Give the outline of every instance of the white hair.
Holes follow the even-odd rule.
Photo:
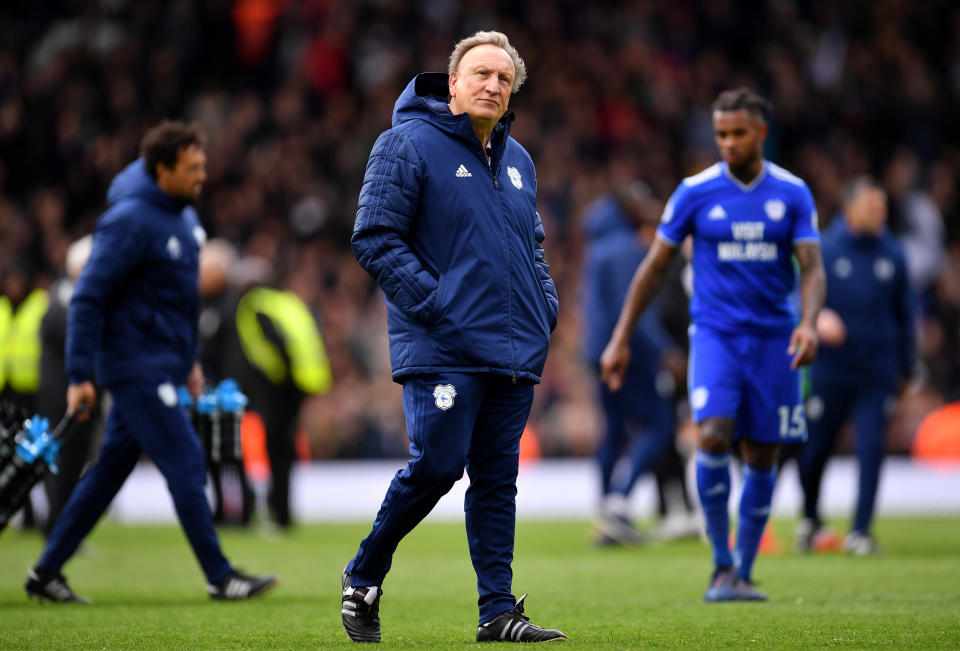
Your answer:
[[[65,266],[68,277],[74,280],[78,278],[91,253],[92,249],[93,236],[88,234],[70,244],[67,250]]]
[[[448,74],[451,75],[456,72],[462,59],[466,52],[475,47],[488,44],[502,48],[510,57],[515,67],[515,75],[511,93],[517,93],[527,77],[526,67],[516,48],[511,45],[507,36],[501,32],[493,31],[478,31],[473,35],[459,41],[455,46],[450,56],[448,67]]]

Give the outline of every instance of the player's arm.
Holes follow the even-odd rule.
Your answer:
[[[610,340],[605,348],[600,360],[601,376],[611,391],[619,390],[630,357],[629,342],[640,316],[649,304],[662,283],[677,248],[662,238],[657,237],[633,277],[626,298]]]
[[[819,242],[803,241],[794,244],[794,253],[800,268],[800,289],[802,308],[801,321],[792,333],[787,353],[792,355],[791,368],[795,370],[800,366],[809,364],[815,359],[818,347],[818,336],[816,330],[817,316],[824,303],[826,292],[826,279]]]

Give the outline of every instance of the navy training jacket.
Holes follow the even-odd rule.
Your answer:
[[[395,104],[392,128],[379,135],[368,161],[351,242],[359,264],[376,279],[386,298],[393,379],[400,383],[406,376],[447,371],[492,373],[539,382],[551,336],[558,319],[558,298],[541,245],[545,235],[536,207],[536,173],[529,154],[508,134],[513,114],[504,115],[491,137],[493,151],[490,167],[467,114],[453,115],[447,105],[447,74],[426,72],[412,79]]]
[[[616,325],[632,279],[647,252],[638,239],[635,231],[612,196],[606,195],[590,206],[584,218],[583,229],[587,246],[585,256],[581,289],[585,331],[585,355],[588,362],[596,367]],[[654,376],[660,365],[660,358],[666,349],[674,345],[672,338],[661,323],[657,300],[641,315],[630,341],[631,365],[644,365],[647,375]]]
[[[823,234],[822,248],[828,288],[825,306],[837,312],[846,325],[847,337],[844,344],[834,348],[822,343],[812,369],[814,375],[827,374],[833,378],[854,382],[872,381],[895,385],[899,379],[906,379],[911,375],[914,356],[913,294],[910,287],[903,250],[894,237],[886,231],[878,237],[853,234],[847,226],[842,215],[838,215]]]
[[[69,308],[66,346],[67,370],[72,384],[92,379],[93,371],[98,382],[108,386],[137,377],[180,383],[185,381],[197,356],[198,282],[198,254],[206,235],[193,208],[163,192],[147,173],[143,158],[130,164],[113,179],[107,195],[108,210],[97,220],[91,255],[77,282]]]

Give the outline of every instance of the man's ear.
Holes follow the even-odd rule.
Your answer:
[[[448,93],[451,98],[455,97],[455,86],[457,79],[457,72],[454,72],[449,75],[448,82]]]
[[[173,172],[173,169],[167,166],[162,162],[157,162],[155,169],[155,175],[158,180]]]
[[[764,141],[768,134],[769,128],[767,121],[759,121],[757,126],[759,139]]]

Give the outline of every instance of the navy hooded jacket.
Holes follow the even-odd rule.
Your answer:
[[[558,299],[541,244],[545,236],[536,207],[536,173],[529,154],[508,134],[513,114],[502,117],[490,139],[493,149],[490,167],[467,114],[452,115],[447,104],[447,74],[426,72],[412,79],[395,104],[392,126],[377,139],[369,159],[360,196],[352,244],[357,260],[376,280],[386,296],[393,380],[401,382],[405,376],[446,371],[494,373],[538,382],[545,362],[550,336],[558,317]]]
[[[616,325],[632,279],[647,252],[638,239],[635,231],[612,196],[605,196],[591,206],[584,218],[583,230],[587,246],[586,250],[581,291],[585,330],[585,355],[590,364],[596,367]],[[651,378],[659,370],[661,354],[675,344],[660,321],[659,310],[652,304],[640,318],[630,341],[631,365],[643,365]]]
[[[198,254],[206,236],[193,208],[165,193],[147,173],[144,160],[139,158],[114,177],[107,195],[109,209],[97,220],[91,254],[76,284],[69,309],[66,347],[67,369],[71,383],[91,380],[94,372],[97,382],[108,386],[138,377],[181,383],[188,376],[197,354],[198,282]]]
[[[865,380],[895,387],[898,380],[911,376],[914,359],[914,302],[902,247],[890,233],[885,230],[880,236],[858,235],[850,230],[842,216],[838,215],[824,233],[822,240],[823,261],[827,276],[827,292],[825,306],[837,312],[845,324],[847,332],[846,342],[837,347],[822,344],[812,368],[813,377],[827,376],[833,379],[862,384]]]

